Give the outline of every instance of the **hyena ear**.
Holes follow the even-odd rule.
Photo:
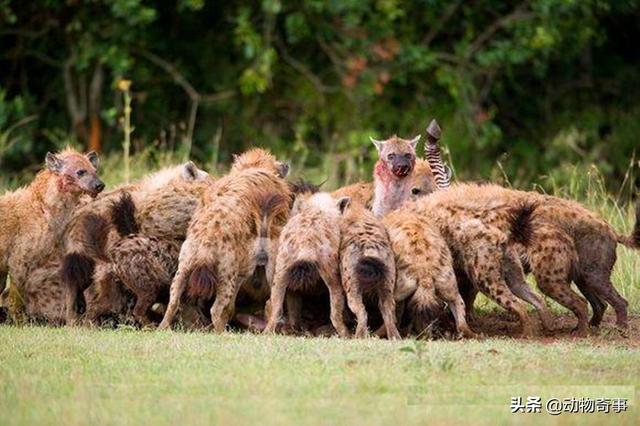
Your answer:
[[[99,159],[98,154],[94,151],[92,151],[88,153],[87,152],[86,157],[90,162],[93,166],[93,167],[97,169],[99,165]]]
[[[183,165],[182,172],[181,174],[183,179],[187,181],[193,181],[197,179],[199,174],[199,170],[195,164],[191,160]]]
[[[290,168],[288,163],[284,162],[276,162],[277,174],[279,177],[284,179],[288,176]]]
[[[339,210],[341,214],[344,214],[345,210],[348,208],[351,203],[351,198],[349,197],[342,197],[338,199],[337,203]]]
[[[47,169],[52,172],[57,173],[58,173],[62,170],[63,166],[63,160],[54,154],[50,152],[47,152],[45,159],[45,164]]]
[[[371,141],[375,146],[378,151],[379,152],[380,152],[384,143],[385,142],[377,140],[370,136],[371,137],[369,137]]]
[[[417,136],[413,138],[413,139],[409,141],[409,143],[414,151],[415,151],[418,143],[421,137],[421,135],[417,135]]]

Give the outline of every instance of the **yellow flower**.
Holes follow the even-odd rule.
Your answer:
[[[126,79],[120,79],[117,83],[117,88],[122,91],[124,92],[129,91],[131,85],[131,81]]]

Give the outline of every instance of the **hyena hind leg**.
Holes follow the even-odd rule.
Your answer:
[[[441,282],[436,281],[436,290],[438,297],[447,303],[453,315],[457,330],[460,333],[465,337],[470,338],[478,337],[476,333],[472,331],[467,322],[466,315],[466,308],[463,299],[459,293],[455,276],[453,273],[447,275],[442,278]]]
[[[543,327],[545,331],[552,331],[554,328],[554,317],[542,298],[532,290],[525,280],[522,265],[519,256],[511,249],[507,249],[503,258],[503,273],[508,286],[517,297],[531,304],[537,311]]]

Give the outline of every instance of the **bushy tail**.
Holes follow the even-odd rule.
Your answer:
[[[428,288],[421,286],[419,286],[409,300],[408,309],[412,322],[416,328],[416,329],[421,331],[441,317],[444,311],[444,303],[438,299],[433,288]]]
[[[321,279],[318,270],[318,266],[316,262],[308,260],[298,260],[291,265],[287,270],[285,280],[289,289],[296,291],[304,291],[313,288],[317,282]]]
[[[258,233],[258,246],[255,254],[256,266],[265,266],[269,261],[269,242],[273,235],[271,228],[277,217],[285,218],[289,210],[289,204],[285,198],[279,194],[262,194],[257,201],[260,208],[260,219],[257,225]]]
[[[621,235],[617,235],[617,239],[618,243],[622,244],[630,248],[636,249],[640,249],[640,200],[635,207],[635,223],[634,228],[631,234],[627,236]]]
[[[90,214],[83,218],[81,234],[82,241],[83,253],[75,252],[68,253],[64,256],[62,264],[61,276],[63,283],[72,296],[75,312],[80,312],[84,310],[85,303],[83,293],[91,284],[95,265],[95,260],[100,259],[105,257],[105,250],[108,233],[108,222],[102,217],[94,214]]]
[[[286,216],[289,210],[289,205],[285,198],[281,194],[273,193],[261,195],[258,200],[258,204],[260,208],[260,222],[258,228],[258,236],[265,238],[269,236],[269,231],[274,219],[278,216]]]
[[[532,216],[537,206],[534,203],[524,202],[513,209],[509,218],[510,236],[511,241],[527,246],[529,243],[533,235]]]
[[[387,265],[378,258],[369,256],[360,258],[355,268],[355,279],[363,289],[379,287],[387,279],[389,272]]]
[[[187,297],[196,300],[201,300],[206,301],[212,299],[215,293],[216,285],[218,281],[216,269],[210,265],[199,265],[193,269],[190,275],[186,290]]]
[[[129,192],[124,192],[118,201],[113,202],[110,209],[111,219],[119,235],[124,236],[131,234],[139,233],[139,226],[135,219],[136,207]]]

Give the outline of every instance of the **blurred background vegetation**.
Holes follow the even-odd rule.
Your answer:
[[[13,186],[25,181],[39,166],[45,152],[69,143],[105,153],[107,174],[121,168],[123,95],[117,84],[123,79],[132,81],[132,175],[188,156],[213,169],[228,162],[231,154],[252,145],[262,145],[291,160],[298,175],[329,180],[331,185],[368,177],[375,154],[367,136],[382,138],[395,133],[407,137],[423,132],[430,119],[436,117],[443,127],[443,144],[458,178],[506,180],[524,187],[536,182],[547,188],[576,185],[576,177],[592,173],[594,164],[611,191],[626,199],[638,184],[636,151],[640,129],[640,2],[635,0],[413,0],[271,0],[222,2],[199,0],[0,0],[0,182]]]

